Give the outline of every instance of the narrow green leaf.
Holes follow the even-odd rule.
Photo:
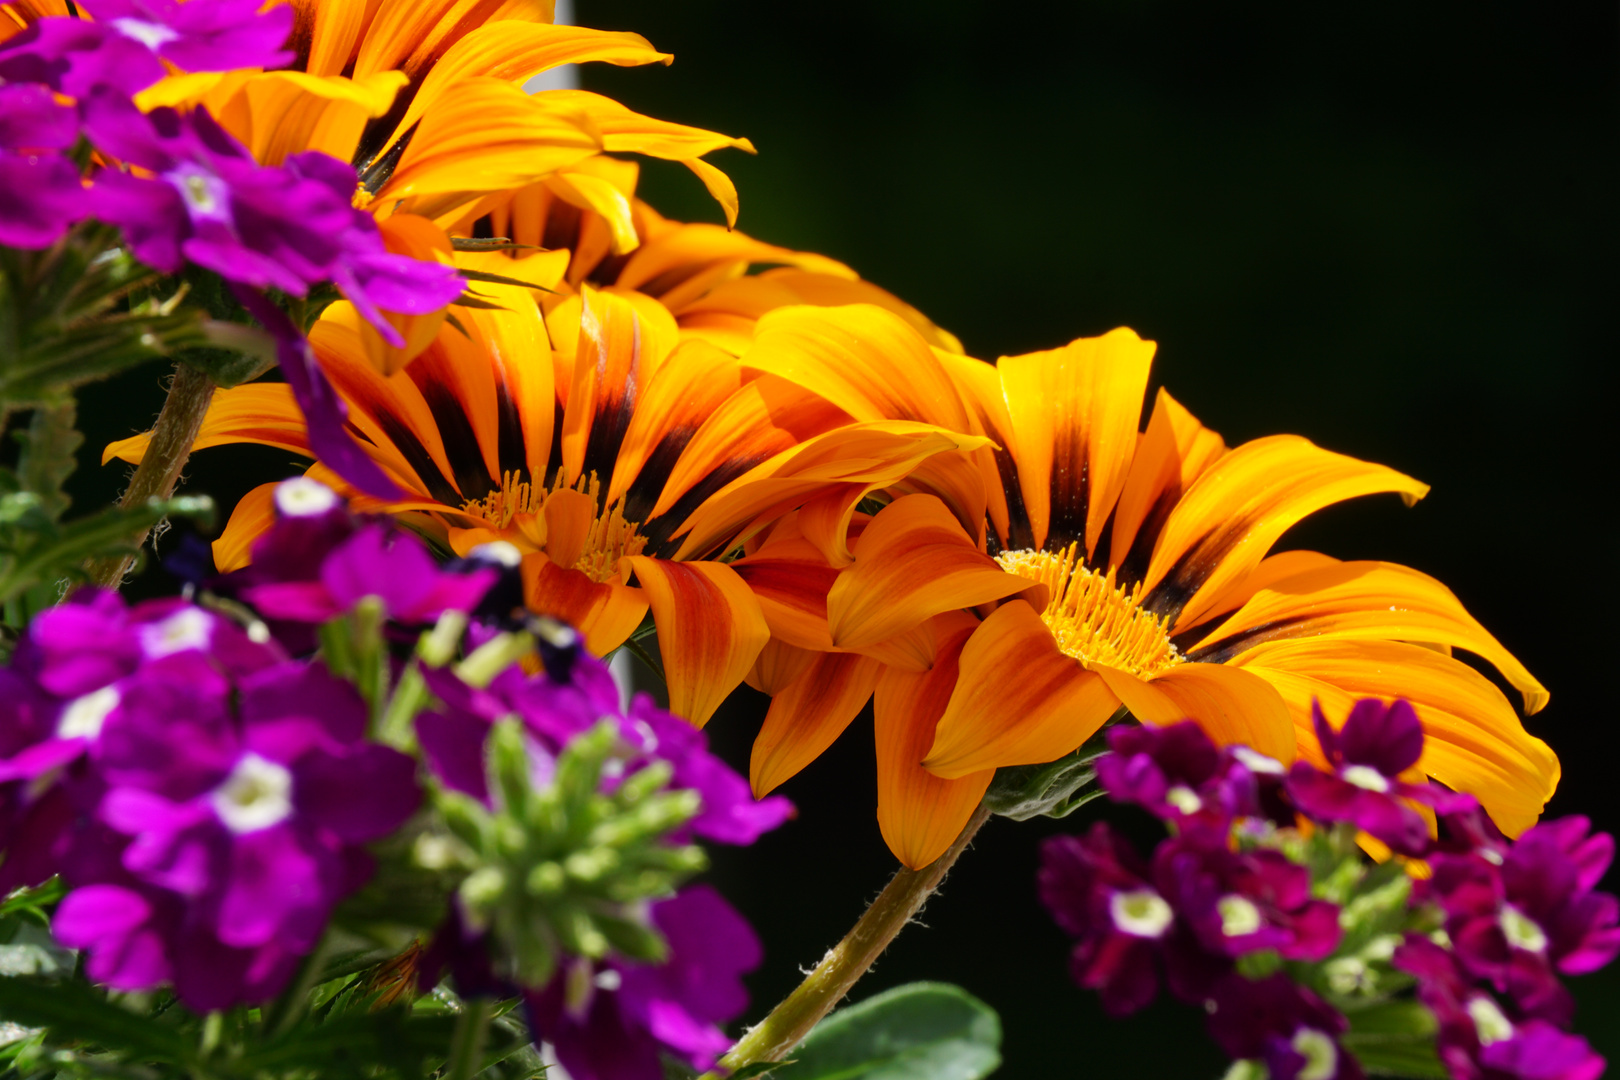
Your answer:
[[[794,1061],[770,1072],[774,1080],[978,1080],[999,1067],[1000,1024],[994,1010],[957,986],[924,982],[904,985],[835,1013],[819,1024],[793,1053]]]
[[[184,1063],[188,1058],[187,1048],[177,1031],[137,1015],[107,1000],[102,994],[82,981],[53,982],[34,977],[0,978],[0,1017],[26,1027],[47,1028],[51,1041],[80,1040],[146,1061]]]

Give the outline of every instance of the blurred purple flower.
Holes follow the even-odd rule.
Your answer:
[[[670,1053],[699,1070],[707,1070],[732,1042],[717,1026],[740,1015],[749,1000],[740,977],[758,966],[762,956],[759,942],[746,921],[709,886],[699,884],[651,907],[651,920],[669,944],[669,958],[659,966],[611,960],[595,968],[583,960],[562,969],[547,987],[525,994],[536,1040],[553,1045],[557,1059],[573,1080],[662,1080],[661,1052]]]
[[[1398,778],[1417,763],[1423,748],[1423,728],[1412,705],[1403,699],[1387,704],[1373,697],[1357,701],[1339,732],[1331,727],[1317,702],[1313,702],[1313,717],[1318,741],[1331,771],[1323,773],[1304,761],[1295,763],[1287,778],[1287,791],[1295,803],[1306,814],[1320,821],[1349,822],[1403,854],[1422,855],[1429,848],[1428,822],[1408,803],[1413,799],[1444,810],[1460,804],[1459,798],[1430,785],[1405,783]]]
[[[1328,902],[1311,898],[1311,872],[1275,850],[1235,851],[1191,835],[1164,841],[1154,856],[1155,874],[1170,901],[1209,952],[1235,957],[1263,949],[1273,949],[1286,959],[1316,961],[1329,957],[1340,940],[1339,908]]]
[[[71,148],[78,138],[78,117],[72,108],[58,103],[46,86],[30,84],[0,84],[0,244],[34,250],[52,245],[72,224],[87,214],[88,201],[77,165],[61,151]]]
[[[1233,1059],[1257,1059],[1265,1062],[1271,1080],[1357,1080],[1364,1075],[1359,1062],[1339,1044],[1338,1037],[1349,1028],[1345,1018],[1307,989],[1294,983],[1287,975],[1279,974],[1260,980],[1249,980],[1235,973],[1225,978],[1212,990],[1208,1028],[1215,1041]]]

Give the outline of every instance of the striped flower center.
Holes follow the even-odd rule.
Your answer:
[[[1159,674],[1186,660],[1169,640],[1168,617],[1155,616],[1140,607],[1141,585],[1128,590],[1115,584],[1113,571],[1103,574],[1086,566],[1078,553],[1078,544],[1071,544],[1061,552],[1025,550],[1002,552],[995,559],[1005,571],[1048,586],[1051,598],[1041,616],[1061,651],[1086,665],[1097,664],[1143,677]]]
[[[649,542],[623,514],[621,501],[601,510],[601,486],[594,472],[570,487],[563,484],[561,474],[549,489],[533,485],[519,472],[504,473],[501,488],[478,500],[467,500],[461,512],[486,522],[491,528],[510,533],[512,541],[522,550],[543,550],[556,564],[580,571],[598,583],[618,580],[620,559],[640,554]]]

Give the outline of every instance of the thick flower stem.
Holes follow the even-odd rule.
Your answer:
[[[991,813],[981,804],[950,849],[922,870],[901,869],[846,936],[839,942],[793,992],[760,1023],[745,1034],[719,1064],[732,1071],[754,1063],[780,1061],[841,1000],[927,901]]]
[[[490,1022],[494,1015],[495,1001],[489,998],[472,998],[464,1001],[453,1032],[449,1057],[442,1071],[445,1080],[469,1080],[481,1071],[484,1044]]]
[[[207,413],[216,385],[208,375],[184,363],[177,363],[166,400],[153,429],[149,446],[119,504],[124,507],[135,506],[153,498],[165,499],[171,496]],[[110,590],[118,588],[133,563],[133,556],[115,556],[97,560],[90,568],[90,581]],[[134,548],[144,544],[151,530],[130,539]]]

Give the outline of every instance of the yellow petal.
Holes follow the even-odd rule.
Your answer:
[[[1059,651],[1038,613],[1025,600],[1014,600],[1000,606],[975,631],[961,653],[959,676],[923,766],[940,778],[953,779],[986,769],[1054,761],[1077,748],[1106,722],[1120,703],[1100,677]]]
[[[1299,436],[1281,435],[1253,440],[1223,455],[1196,480],[1171,513],[1157,541],[1144,582],[1149,607],[1190,623],[1218,601],[1221,593],[1252,571],[1282,534],[1307,515],[1344,499],[1384,492],[1398,492],[1410,505],[1428,492],[1428,486],[1394,470],[1321,449]]]
[[[1149,680],[1100,666],[1093,668],[1137,719],[1145,723],[1172,724],[1188,719],[1195,720],[1215,741],[1223,745],[1244,744],[1286,763],[1292,760],[1295,750],[1294,727],[1288,710],[1272,685],[1246,671],[1212,664],[1181,664]]]
[[[612,482],[604,502],[611,506],[640,476],[644,466],[653,463],[647,481],[662,484],[703,424],[743,385],[741,369],[734,357],[700,341],[687,341],[676,348],[639,387],[634,410],[620,444]]]
[[[233,509],[224,531],[211,545],[215,567],[221,573],[228,573],[250,565],[252,544],[275,523],[274,493],[280,483],[272,482],[255,487],[242,497]]]
[[[575,362],[560,439],[565,484],[571,485],[592,473],[611,488],[622,440],[631,422],[643,384],[649,380],[676,335],[650,332],[655,325],[644,320],[631,298],[616,293],[591,291],[581,297]]]
[[[193,452],[215,446],[242,442],[257,443],[311,457],[304,420],[286,384],[254,383],[234,388],[216,391],[192,448]],[[107,444],[100,459],[104,465],[116,458],[136,465],[143,459],[151,436],[148,432]]]
[[[1138,574],[1144,569],[1160,530],[1180,496],[1226,448],[1221,436],[1205,427],[1164,390],[1160,389],[1146,430],[1135,453],[1116,507],[1110,543],[1109,566],[1121,566],[1131,562]]]
[[[711,562],[681,563],[635,555],[627,559],[646,594],[658,629],[659,644],[669,690],[670,711],[701,727],[736,686],[743,681],[770,635],[758,602],[741,577],[727,565]]]
[[[875,660],[852,654],[819,654],[796,682],[775,696],[754,744],[750,764],[750,780],[756,797],[761,797],[795,775],[824,751],[841,734],[869,700],[882,666]]]
[[[475,27],[506,21],[551,23],[554,9],[551,0],[415,0],[409,3],[378,3],[372,0],[365,5],[371,15],[353,66],[357,75],[397,68],[419,81],[428,68]],[[352,0],[323,0],[327,2],[356,2]]]

